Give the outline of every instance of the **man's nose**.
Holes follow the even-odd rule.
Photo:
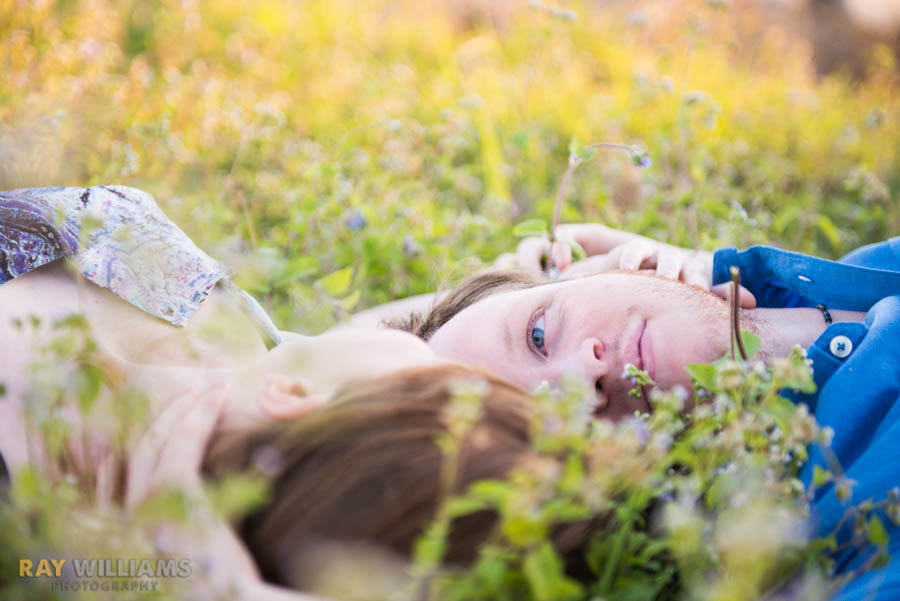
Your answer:
[[[586,376],[595,380],[606,374],[609,370],[607,349],[604,343],[599,338],[589,337],[583,341],[579,350],[579,363]]]

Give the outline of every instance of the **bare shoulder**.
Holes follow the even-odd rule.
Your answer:
[[[93,335],[103,350],[135,363],[226,367],[265,352],[265,346],[259,334],[240,308],[225,294],[214,288],[185,328],[180,328],[146,313],[107,290],[80,277],[60,260],[29,272],[0,286],[0,341],[9,342],[17,337],[12,327],[15,320],[26,320],[33,316],[45,324],[75,312],[82,312],[90,323]]]

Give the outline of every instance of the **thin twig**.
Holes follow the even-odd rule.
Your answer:
[[[731,312],[732,332],[732,359],[735,360],[734,350],[735,342],[742,358],[745,362],[749,358],[743,343],[740,333],[740,325],[739,321],[740,307],[739,297],[740,283],[740,275],[738,267],[732,266],[730,270],[732,281]]]
[[[576,169],[585,160],[576,154],[572,154],[569,159],[567,168],[564,174],[558,191],[554,208],[553,218],[549,235],[550,246],[550,250],[548,254],[546,266],[546,271],[549,275],[555,266],[553,259],[553,246],[557,240],[556,235],[556,231],[559,223],[560,215],[565,193]],[[638,151],[633,147],[628,145],[611,143],[594,143],[584,147],[584,150],[611,149],[616,150],[622,150],[632,154]]]
[[[576,168],[582,161],[576,158],[574,160],[570,159],[566,172],[564,174],[557,197],[554,209],[553,219],[550,234],[551,252],[548,258],[548,269],[553,266],[552,261],[552,246],[556,239],[556,232],[559,221],[561,209],[565,192],[573,175]]]

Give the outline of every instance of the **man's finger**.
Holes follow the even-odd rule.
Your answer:
[[[705,290],[709,290],[710,284],[702,262],[696,259],[687,259],[682,269],[682,279],[687,284],[701,288]]]
[[[564,270],[560,275],[559,279],[569,279],[602,273],[612,271],[618,268],[619,257],[611,253],[604,255],[596,255],[573,263]]]
[[[640,240],[636,240],[623,245],[620,258],[619,268],[623,270],[635,271],[639,269],[643,266],[647,267],[652,266],[643,264],[654,256],[654,250],[652,246]]]
[[[539,275],[542,273],[541,259],[549,251],[549,241],[542,238],[531,237],[522,239],[517,247],[516,256],[516,261],[519,267],[526,270]]]
[[[557,269],[562,270],[566,269],[572,262],[572,248],[566,243],[558,240],[552,245],[550,254],[553,259],[553,264]]]
[[[499,269],[511,269],[517,266],[516,254],[512,253],[503,253],[494,260],[493,267]]]
[[[681,252],[659,251],[656,258],[657,262],[656,271],[657,275],[671,279],[678,280],[681,273],[684,262],[684,258]]]

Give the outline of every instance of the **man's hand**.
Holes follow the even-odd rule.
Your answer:
[[[519,267],[538,274],[544,274],[542,263],[552,258],[553,265],[558,271],[560,280],[617,270],[632,271],[651,269],[659,276],[681,281],[705,290],[710,290],[717,295],[726,299],[730,297],[730,284],[711,287],[713,256],[711,252],[686,249],[654,240],[650,238],[617,230],[598,224],[567,224],[557,227],[557,241],[551,245],[547,238],[531,237],[523,239],[519,244],[515,254],[502,255],[494,264],[498,267]],[[745,287],[740,288],[740,300],[742,308],[754,308],[756,304],[755,298]],[[585,250],[586,259],[573,262],[573,249],[565,240],[574,241]]]

